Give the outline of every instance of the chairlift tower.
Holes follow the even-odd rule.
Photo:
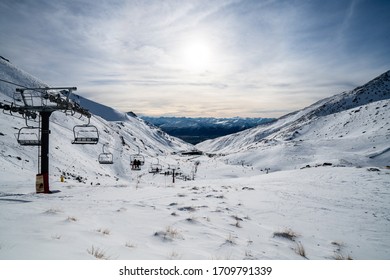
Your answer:
[[[80,114],[80,118],[84,116],[90,119],[91,115],[88,110],[82,108],[79,104],[74,102],[71,98],[72,92],[78,89],[75,87],[58,87],[52,88],[47,87],[43,88],[17,88],[14,97],[14,102],[9,105],[1,103],[4,113],[12,114],[18,112],[27,121],[35,120],[39,113],[39,123],[40,141],[32,142],[37,144],[33,146],[38,146],[38,156],[40,159],[40,163],[38,167],[38,172],[36,179],[36,193],[51,193],[49,186],[49,155],[50,117],[53,112],[60,111],[70,115]]]

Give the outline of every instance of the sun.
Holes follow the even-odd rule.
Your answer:
[[[211,67],[212,57],[212,53],[210,45],[206,41],[200,40],[192,40],[183,45],[182,49],[181,58],[181,63],[184,69],[193,72],[203,72],[207,71]]]

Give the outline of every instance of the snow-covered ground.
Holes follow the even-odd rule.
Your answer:
[[[23,119],[4,114],[0,115],[0,259],[248,259],[390,259],[390,234],[389,103],[388,92],[373,100],[363,98],[353,106],[339,107],[360,94],[362,89],[320,102],[299,112],[289,115],[266,127],[260,127],[199,145],[203,149],[216,155],[180,156],[180,152],[194,148],[135,117],[127,117],[113,109],[83,100],[84,106],[91,106],[90,110],[99,108],[99,116],[94,114],[90,122],[100,130],[100,140],[98,145],[72,145],[73,127],[85,121],[57,112],[51,116],[50,157],[50,194],[35,194],[35,177],[38,165],[37,148],[19,146],[14,135],[25,123]],[[44,84],[4,61],[0,62],[1,78],[31,87]],[[148,173],[152,164],[160,164],[164,171],[179,170],[191,180],[175,179],[170,175]],[[105,143],[114,157],[114,165],[100,165],[97,160]],[[145,164],[140,171],[131,170],[129,158],[138,152],[145,157]],[[0,102],[11,97],[15,87],[0,82]],[[326,114],[318,108],[325,104]],[[65,182],[60,182],[60,175],[65,175]],[[110,121],[104,118],[107,111]]]
[[[346,167],[322,167],[283,171],[260,175],[250,168],[228,166],[221,162],[201,157],[195,181],[177,181],[173,184],[170,176],[157,175],[141,172],[140,177],[122,185],[113,185],[101,179],[101,186],[88,186],[81,184],[56,182],[53,189],[61,191],[50,195],[35,194],[32,190],[32,181],[15,177],[10,177],[7,185],[2,182],[0,196],[0,259],[94,259],[93,253],[101,253],[101,258],[114,259],[335,259],[390,259],[390,241],[389,228],[390,222],[389,199],[390,195],[389,170],[370,171],[366,168]]]

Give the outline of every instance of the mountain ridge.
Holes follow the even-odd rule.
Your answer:
[[[271,118],[245,118],[237,117],[229,118],[195,117],[159,117],[141,116],[139,117],[160,128],[167,133],[192,144],[196,144],[202,141],[230,134],[257,126],[261,124],[275,121]]]
[[[208,150],[212,152],[227,150],[229,145],[233,145],[236,151],[239,146],[244,149],[245,145],[249,145],[270,137],[275,137],[281,130],[285,140],[291,138],[293,133],[301,126],[309,122],[313,119],[351,109],[376,101],[385,100],[390,98],[390,70],[368,82],[350,91],[341,93],[318,101],[300,110],[284,115],[270,124],[266,124],[232,135],[212,140],[206,141],[197,145],[198,148]]]

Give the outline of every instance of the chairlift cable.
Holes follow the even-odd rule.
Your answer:
[[[16,83],[6,80],[2,79],[0,79],[1,82],[3,82],[14,85],[20,87],[27,89],[28,89],[28,87],[23,85],[20,85]],[[36,92],[42,93],[42,92],[35,89],[36,90],[32,90]]]
[[[19,87],[28,88],[26,86],[20,85],[13,82],[8,81],[3,79],[0,79],[0,81],[14,85]]]

